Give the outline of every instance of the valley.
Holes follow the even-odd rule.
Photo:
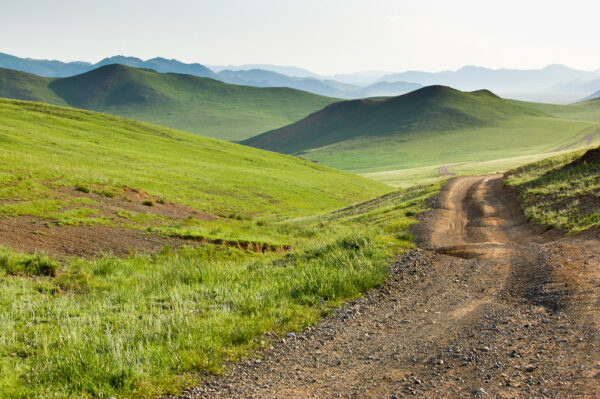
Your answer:
[[[445,167],[456,173],[491,173],[505,170],[527,160],[535,159],[538,155],[600,143],[600,126],[595,118],[598,101],[562,106],[509,101],[502,99],[487,91],[467,93],[440,86],[432,86],[401,96],[388,99],[370,99],[336,103],[294,124],[248,139],[243,144],[318,160],[325,164],[382,181],[397,186],[414,184],[424,179],[433,180],[440,175],[438,169]],[[402,176],[415,176],[408,179]]]

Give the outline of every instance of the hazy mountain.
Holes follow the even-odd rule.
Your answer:
[[[95,64],[80,62],[65,63],[57,61],[26,59],[0,53],[0,67],[28,72],[47,77],[62,77],[71,76],[89,71],[105,65],[116,63],[133,67],[152,69],[159,72],[172,72],[212,78],[226,82],[259,87],[288,87],[309,91],[313,93],[346,99],[386,95],[393,96],[406,93],[406,84],[396,84],[400,82],[408,82],[422,86],[437,85],[444,85],[467,91],[489,89],[507,98],[553,103],[566,103],[580,100],[599,90],[600,70],[590,72],[577,70],[560,65],[551,65],[540,70],[494,69],[471,66],[467,66],[455,71],[430,72],[412,71],[390,74],[383,71],[366,71],[354,73],[322,76],[305,69],[289,66],[278,66],[266,64],[250,64],[235,66],[212,66],[214,71],[199,63],[187,64],[174,59],[154,58],[145,61],[135,57],[117,56],[107,58]]]
[[[246,64],[242,65],[206,65],[212,70],[217,73],[225,70],[234,71],[244,71],[260,69],[261,70],[273,72],[292,77],[297,77],[304,78],[308,77],[315,78],[320,78],[319,75],[311,71],[301,68],[290,66],[281,66],[266,64]]]
[[[391,71],[359,71],[361,72],[349,73],[345,73],[330,75],[323,76],[323,78],[335,80],[341,82],[365,86],[366,85],[370,85],[376,82],[384,76],[389,75],[395,73]]]
[[[564,102],[573,101],[581,97],[577,91],[572,91],[558,86],[578,79],[585,82],[600,78],[600,70],[591,72],[575,70],[561,65],[551,65],[539,70],[499,69],[495,70],[481,67],[468,66],[455,71],[444,71],[435,73],[411,71],[383,76],[379,81],[402,81],[415,82],[425,85],[446,85],[462,90],[468,90],[489,89],[505,97],[527,100],[542,101],[546,99]]]
[[[151,59],[145,61],[135,57],[117,56],[106,58],[95,64],[84,62],[74,62],[66,63],[59,61],[39,60],[15,57],[7,54],[0,53],[0,68],[3,68],[28,72],[39,76],[50,77],[67,77],[76,75],[90,71],[106,65],[115,64],[119,64],[139,68],[145,68],[164,73],[169,72],[194,75],[201,77],[207,77],[216,78],[215,73],[201,64],[196,63],[192,64],[186,64],[174,59],[170,60],[158,57]]]
[[[423,87],[421,84],[404,82],[400,81],[401,82],[378,82],[358,90],[355,94],[355,98],[372,97],[386,97],[397,96],[403,94],[405,94]]]
[[[324,81],[313,78],[300,78],[287,76],[276,72],[259,69],[253,69],[251,70],[238,70],[240,71],[226,70],[222,71],[217,74],[217,79],[229,83],[263,87],[288,87],[311,92],[317,94],[333,97],[344,98],[351,98],[354,92],[360,89],[361,87],[333,81]]]
[[[85,62],[70,62],[66,63],[54,60],[39,60],[28,58],[21,58],[0,52],[0,68],[4,68],[26,72],[45,77],[60,77],[71,76],[85,72],[93,68],[92,64]]]
[[[586,100],[599,99],[600,97],[600,90],[598,90],[598,91],[589,96],[583,99]],[[599,112],[600,114],[600,110],[599,108]]]
[[[208,68],[198,63],[186,64],[174,59],[169,60],[164,58],[158,57],[144,61],[138,58],[121,56],[116,56],[114,57],[106,58],[94,65],[93,70],[101,66],[112,64],[119,64],[139,68],[151,69],[161,73],[174,73],[187,74],[202,77],[208,77],[217,79],[216,74]]]
[[[380,82],[364,87],[340,82],[333,80],[320,80],[312,78],[303,78],[291,77],[274,72],[257,69],[251,70],[241,70],[237,71],[227,70],[222,71],[217,74],[218,79],[228,83],[264,87],[288,87],[332,97],[351,99],[356,98],[383,96],[394,96],[407,93],[422,87],[422,85],[413,83],[401,82]]]
[[[324,78],[310,71],[294,67],[277,66],[262,64],[251,64],[231,67],[231,69],[219,70],[223,67],[214,67],[217,73],[203,65],[197,63],[187,64],[174,59],[156,58],[145,60],[139,58],[120,55],[106,58],[94,64],[83,62],[65,63],[58,61],[37,60],[20,58],[0,53],[0,68],[5,68],[27,72],[46,77],[68,77],[91,71],[100,67],[113,64],[118,64],[138,68],[150,69],[163,73],[176,73],[192,75],[200,77],[208,77],[228,83],[242,85],[258,87],[288,87],[330,97],[345,98],[357,98],[365,96],[386,95],[398,95],[406,92],[402,84],[394,84],[400,89],[396,91],[392,88],[383,90],[381,85],[375,90],[365,90],[362,86]],[[363,76],[375,76],[376,72],[365,72]]]

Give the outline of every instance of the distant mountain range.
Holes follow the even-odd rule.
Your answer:
[[[109,113],[226,140],[240,140],[293,122],[338,100],[288,88],[260,88],[227,84],[210,78],[199,77],[187,74],[161,73],[148,69],[143,69],[116,64],[109,64],[79,75],[61,78],[42,77],[25,72],[0,68],[0,97],[44,102],[57,105],[64,105]],[[198,66],[186,66],[199,70]]]
[[[591,92],[600,89],[600,70],[589,72],[576,70],[560,65],[551,65],[539,70],[493,69],[470,66],[464,67],[456,71],[445,71],[435,73],[412,71],[383,76],[379,81],[411,81],[418,82],[426,86],[433,85],[446,85],[462,90],[476,90],[484,88],[494,91],[503,97],[531,101],[554,102],[567,102],[576,101],[588,96]]]
[[[211,78],[233,84],[261,87],[288,87],[328,96],[348,99],[379,96],[397,96],[425,86],[436,85],[443,85],[466,91],[489,89],[505,98],[554,103],[567,103],[581,100],[600,90],[600,70],[590,72],[576,70],[560,65],[553,65],[537,70],[499,69],[495,70],[481,67],[467,66],[455,71],[430,72],[410,71],[399,73],[388,73],[381,71],[368,71],[351,74],[341,74],[329,76],[322,76],[308,70],[291,66],[277,66],[265,64],[251,64],[236,66],[212,66],[212,69],[198,63],[188,64],[179,61],[162,58],[154,58],[145,61],[134,57],[117,56],[104,59],[96,64],[84,62],[64,62],[15,57],[7,54],[0,53],[0,67],[23,71],[46,77],[67,77],[86,72],[108,64],[120,64],[133,67],[150,69],[160,72],[171,72]]]
[[[355,98],[384,95],[399,95],[421,87],[419,84],[397,83],[392,84],[379,83],[372,91],[368,85],[364,87],[327,79],[317,79],[318,75],[300,68],[290,67],[281,67],[262,65],[250,65],[228,69],[220,69],[216,66],[216,72],[200,64],[186,64],[176,60],[169,60],[161,57],[150,59],[145,61],[135,57],[117,56],[106,58],[95,64],[83,62],[75,62],[65,63],[58,61],[54,61],[19,58],[6,54],[0,53],[0,68],[12,69],[26,72],[45,77],[68,77],[91,71],[105,65],[118,64],[138,68],[150,69],[163,73],[178,73],[210,78],[232,84],[260,87],[287,87],[325,96],[340,98]]]
[[[170,72],[195,75],[195,76],[204,77],[216,78],[216,74],[211,70],[200,64],[187,64],[174,60],[169,60],[158,57],[144,61],[135,57],[116,56],[104,59],[99,62],[94,64],[86,62],[70,62],[66,63],[54,60],[39,60],[28,58],[21,58],[6,54],[0,52],[0,68],[12,69],[31,73],[39,76],[48,77],[68,77],[84,73],[109,64],[120,64],[133,67],[152,69],[158,72]]]

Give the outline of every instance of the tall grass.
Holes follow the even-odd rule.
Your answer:
[[[287,253],[257,253],[224,246],[210,245],[163,251],[158,254],[123,258],[107,257],[95,260],[70,259],[59,269],[57,277],[48,277],[43,273],[15,273],[2,265],[0,299],[0,397],[23,398],[71,398],[116,397],[138,398],[178,392],[182,387],[198,382],[198,372],[221,373],[225,360],[234,360],[269,341],[263,336],[267,332],[281,335],[316,322],[333,307],[383,282],[386,278],[388,261],[410,244],[406,228],[414,222],[413,215],[424,209],[424,199],[436,191],[436,186],[398,192],[343,210],[318,216],[268,223],[255,227],[287,239],[293,250]],[[3,249],[0,253],[0,265],[22,264],[25,257]]]

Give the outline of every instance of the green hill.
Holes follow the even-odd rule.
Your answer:
[[[392,98],[359,100],[334,103],[296,123],[246,140],[244,144],[283,153],[293,154],[319,161],[334,167],[355,172],[378,172],[466,162],[482,161],[535,154],[550,151],[579,140],[594,131],[594,124],[584,121],[562,120],[520,103],[505,100],[488,91],[464,92],[441,86],[431,86],[401,96]]]
[[[331,103],[334,99],[286,88],[261,88],[231,85],[208,78],[170,73],[164,74],[149,70],[112,64],[72,77],[55,79],[39,77],[31,74],[4,69],[0,69],[0,97],[46,102],[58,105],[65,105],[109,113],[226,140],[240,140],[293,122]]]
[[[64,101],[51,90],[47,87],[54,79],[42,77],[28,73],[14,70],[0,68],[0,96],[3,97],[31,101],[40,101],[62,105],[67,105]]]
[[[73,185],[77,182],[88,185],[109,184],[118,188],[123,185],[143,189],[155,196],[168,198],[210,212],[224,213],[237,212],[244,214],[304,214],[324,211],[385,192],[387,188],[379,183],[296,158],[264,151],[104,114],[37,103],[0,99],[0,135],[2,171],[4,175],[27,170],[27,175],[42,184],[48,181]]]

